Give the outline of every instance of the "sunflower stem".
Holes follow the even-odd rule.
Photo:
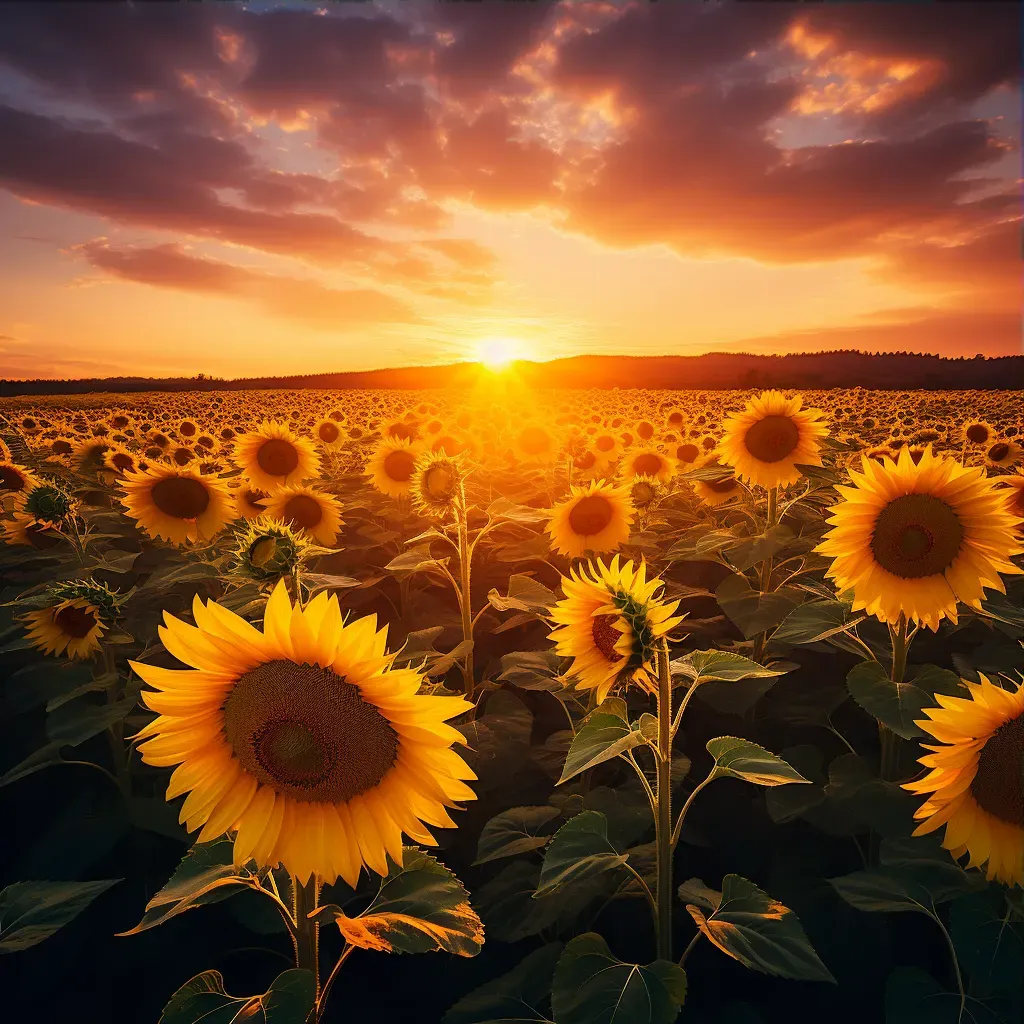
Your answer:
[[[460,482],[460,500],[456,507],[460,569],[460,582],[458,590],[460,595],[460,606],[463,630],[463,640],[468,646],[464,657],[465,699],[472,702],[474,691],[473,620],[471,593],[471,564],[472,550],[469,543],[468,514],[467,510],[464,483]]]
[[[778,487],[771,487],[768,491],[765,529],[766,533],[777,524],[778,516]],[[769,593],[773,566],[773,558],[770,554],[761,564],[759,576],[759,587],[761,594]],[[765,631],[754,637],[753,660],[760,663],[763,659],[769,633]]]
[[[316,990],[318,994],[320,990],[318,932],[320,926],[315,922],[309,920],[309,915],[318,908],[321,885],[315,872],[304,884],[294,875],[292,879],[293,895],[293,911],[296,927],[296,965],[298,969],[311,971],[316,979]],[[314,1022],[319,1014],[317,1010],[311,1018]]]
[[[656,768],[656,791],[657,809],[656,822],[657,884],[657,954],[659,959],[672,960],[672,877],[673,855],[671,805],[672,721],[672,697],[668,647],[663,641],[658,652],[658,693],[657,697],[658,737],[658,754]]]
[[[892,664],[890,676],[892,683],[897,686],[904,681],[908,647],[908,623],[905,613],[901,612],[896,629],[890,625],[889,630],[892,646]],[[880,752],[880,772],[882,780],[889,781],[898,767],[899,737],[884,724],[879,722]]]

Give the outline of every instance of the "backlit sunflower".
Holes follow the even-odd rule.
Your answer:
[[[341,446],[345,440],[341,424],[330,418],[323,418],[313,428],[313,435],[320,447],[331,449]]]
[[[651,447],[644,447],[631,450],[624,458],[621,467],[624,479],[629,480],[642,476],[655,478],[662,483],[669,483],[676,470],[676,461],[671,457]]]
[[[550,462],[557,456],[559,444],[555,435],[541,424],[529,424],[517,430],[512,436],[512,448],[518,460],[525,462]]]
[[[995,437],[995,430],[986,420],[974,419],[966,423],[962,430],[963,438],[966,444],[976,447],[982,447],[990,443]]]
[[[303,485],[277,490],[263,501],[267,516],[296,528],[323,546],[330,547],[336,543],[341,528],[344,524],[341,514],[341,504],[334,495]]]
[[[672,449],[674,456],[679,464],[685,467],[693,465],[699,459],[701,452],[698,446],[691,442],[682,442]]]
[[[265,419],[256,427],[234,439],[233,459],[253,487],[269,494],[279,488],[298,484],[307,479],[316,477],[321,465],[312,439],[295,434],[286,424]]]
[[[74,597],[61,600],[52,606],[26,613],[22,619],[27,626],[26,637],[38,649],[47,654],[58,655],[65,653],[71,659],[82,659],[90,657],[100,649],[100,639],[108,626],[101,612],[102,604],[85,597]]]
[[[9,460],[0,461],[0,494],[23,493],[40,483],[38,477],[29,469]]]
[[[95,472],[103,467],[105,454],[111,447],[111,443],[103,438],[92,437],[79,441],[71,458],[72,464],[81,472]]]
[[[571,487],[570,497],[554,506],[546,530],[550,536],[555,550],[570,557],[581,557],[587,550],[597,554],[614,551],[629,538],[631,525],[635,517],[628,486],[616,487],[602,480],[592,481],[588,485]]]
[[[735,468],[738,479],[767,488],[794,484],[801,476],[798,464],[821,466],[819,439],[827,435],[827,425],[819,420],[825,414],[819,409],[804,409],[801,394],[788,399],[781,391],[770,390],[750,399],[742,413],[728,418],[722,423],[725,433],[718,445],[722,461]]]
[[[990,445],[987,449],[985,454],[987,466],[1001,468],[1011,468],[1020,460],[1022,448],[1016,442],[1005,440],[999,440]]]
[[[126,472],[137,470],[136,458],[130,451],[118,445],[108,449],[104,456],[104,466],[120,477]]]
[[[414,507],[422,514],[441,519],[449,514],[460,494],[460,486],[464,477],[461,459],[426,451],[418,457],[415,464],[410,491]]]
[[[446,721],[473,706],[462,698],[419,695],[422,678],[414,669],[395,669],[386,648],[386,627],[378,631],[374,615],[343,624],[337,599],[322,592],[303,608],[292,605],[282,581],[267,602],[262,632],[222,606],[194,598],[194,627],[166,613],[159,633],[166,649],[192,670],[172,670],[132,662],[137,674],[158,692],[144,691],[142,700],[160,716],[140,731],[140,751],[147,764],[176,766],[166,793],[168,801],[189,791],[179,816],[190,831],[201,827],[200,842],[234,830],[234,862],[284,867],[304,883],[314,874],[328,884],[340,877],[354,887],[363,865],[385,876],[388,855],[401,864],[403,831],[416,842],[437,845],[425,826],[454,827],[446,809],[476,796],[464,782],[476,777],[450,746],[465,739]]]
[[[224,482],[193,470],[166,465],[157,465],[148,470],[126,473],[121,483],[126,495],[121,499],[129,515],[152,538],[166,540],[178,545],[209,540],[237,516],[234,503]]]
[[[1024,689],[1005,690],[981,675],[979,684],[963,680],[969,697],[935,696],[941,707],[923,709],[928,718],[915,723],[940,742],[936,745],[921,744],[929,753],[918,760],[930,770],[923,778],[903,784],[903,788],[917,794],[927,794],[926,802],[916,810],[914,817],[923,820],[913,835],[925,834],[946,825],[942,845],[957,859],[969,853],[968,867],[987,866],[987,879],[1024,886]]]
[[[1018,470],[1017,474],[1000,479],[1000,491],[1010,513],[1018,523],[1018,528],[1024,525],[1024,470]]]
[[[741,493],[741,486],[735,475],[728,471],[728,467],[721,468],[728,473],[721,478],[712,480],[692,480],[688,481],[701,501],[709,507],[715,507],[724,503],[733,497]],[[717,455],[713,455],[703,459],[698,468],[716,467],[720,465]]]
[[[365,467],[365,475],[369,476],[371,484],[378,490],[391,497],[400,498],[409,495],[416,459],[420,453],[420,447],[403,438],[389,438],[385,437],[378,442]]]
[[[999,574],[1021,572],[1009,559],[1023,550],[1014,536],[1014,521],[999,490],[981,468],[962,467],[955,459],[934,456],[929,447],[916,465],[905,447],[896,462],[862,459],[862,473],[851,470],[853,485],[836,487],[844,499],[830,509],[830,529],[816,551],[835,559],[827,572],[840,592],[854,590],[853,608],[893,624],[899,621],[900,613],[936,631],[944,615],[956,623],[958,600],[978,609],[986,587],[1006,592]]]
[[[29,489],[19,492],[14,498],[14,511],[16,516],[25,517],[38,523],[46,524],[52,528],[62,529],[70,525],[71,520],[78,512],[79,504],[75,498],[59,484],[49,479],[36,480]]]
[[[645,563],[636,568],[631,560],[620,566],[617,554],[607,566],[601,560],[591,561],[589,568],[570,569],[570,577],[561,579],[564,598],[552,608],[551,617],[559,626],[549,634],[559,655],[574,658],[569,671],[580,689],[595,689],[597,702],[601,703],[617,683],[633,682],[652,693],[656,690],[656,659],[659,641],[684,618],[673,615],[679,602],[665,602],[655,596],[664,584],[659,578],[647,580]]]

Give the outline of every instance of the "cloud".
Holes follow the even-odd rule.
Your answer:
[[[313,328],[341,332],[377,323],[417,323],[421,320],[408,305],[381,291],[370,289],[333,289],[311,280],[275,275],[189,254],[173,244],[150,247],[112,246],[103,238],[75,246],[74,251],[82,255],[95,268],[121,280],[209,295],[241,299],[262,307],[271,315],[301,322]]]

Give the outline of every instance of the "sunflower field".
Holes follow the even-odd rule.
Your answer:
[[[485,392],[269,391],[22,398],[0,400],[0,799],[0,955],[3,1019],[151,1024],[315,1024],[369,1019],[427,1024],[771,1024],[799,1019],[900,1024],[1019,1024],[1024,1018],[1024,408],[1015,392],[544,391],[523,395],[497,377]]]

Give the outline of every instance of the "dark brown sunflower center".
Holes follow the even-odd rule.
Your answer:
[[[663,465],[663,461],[661,457],[652,453],[645,453],[638,456],[634,462],[634,472],[638,475],[656,476],[662,469]]]
[[[179,430],[182,435],[187,436],[194,436],[197,432],[197,427],[193,422],[185,421],[180,425]]]
[[[755,422],[747,431],[744,438],[744,444],[748,452],[761,462],[772,463],[784,460],[798,447],[800,436],[798,428],[789,417],[781,415],[769,415]]]
[[[592,636],[594,644],[605,659],[609,662],[613,663],[623,660],[623,655],[615,649],[615,645],[621,638],[623,634],[615,625],[618,620],[618,616],[613,614],[594,615],[592,627]]]
[[[593,452],[587,451],[574,460],[574,466],[579,469],[584,470],[590,469],[597,461],[596,456]]]
[[[404,482],[409,480],[414,470],[414,457],[406,450],[396,450],[388,454],[383,463],[384,474],[393,481]]]
[[[876,521],[871,541],[871,549],[878,564],[887,571],[903,579],[916,579],[942,573],[953,563],[960,551],[963,539],[963,527],[955,510],[936,496],[927,494],[911,494],[895,498],[882,509]]]
[[[72,443],[59,439],[52,441],[51,449],[54,454],[63,455],[70,454],[73,450]]]
[[[69,606],[60,610],[54,617],[54,622],[64,635],[77,639],[85,638],[97,623],[96,615],[91,609],[74,606]]]
[[[983,444],[989,439],[989,429],[983,424],[971,424],[966,430],[966,435],[969,441],[976,444]]]
[[[262,783],[303,802],[344,802],[377,786],[394,764],[398,753],[398,734],[380,711],[361,697],[359,688],[327,668],[281,660],[264,663],[241,676],[223,706],[225,736],[242,766]]]
[[[173,461],[180,466],[187,465],[194,457],[194,453],[188,447],[182,447],[175,450],[173,454]]]
[[[198,480],[186,477],[169,477],[156,482],[151,491],[151,499],[158,510],[164,514],[176,519],[196,519],[206,511],[210,502],[210,495],[205,485]]]
[[[1003,723],[987,741],[979,754],[977,772],[971,786],[971,792],[977,804],[984,810],[1003,821],[1024,828],[1024,715]]]
[[[121,470],[130,469],[133,465],[134,461],[131,455],[124,453],[116,453],[110,460],[116,468]]]
[[[20,490],[24,488],[26,481],[25,476],[13,466],[0,466],[0,489]]]
[[[292,497],[286,502],[283,512],[283,516],[289,523],[305,528],[312,528],[319,524],[323,517],[323,511],[318,501],[309,495],[300,494]]]
[[[272,438],[264,442],[259,448],[256,455],[256,460],[261,470],[271,476],[285,477],[296,469],[299,463],[298,453],[294,446],[286,440],[278,438]]]
[[[318,429],[318,435],[321,440],[327,443],[332,443],[337,440],[340,435],[340,430],[334,423],[330,422],[321,423]]]
[[[695,444],[681,444],[677,449],[677,456],[683,463],[691,463],[695,461],[699,455],[699,449]]]
[[[1004,442],[998,442],[990,447],[988,454],[988,458],[994,462],[999,462],[1006,458],[1009,453],[1010,449],[1008,444]]]
[[[615,441],[612,437],[605,435],[596,438],[595,446],[599,451],[606,452],[611,451],[615,446]]]
[[[593,536],[599,534],[609,526],[613,518],[614,510],[608,499],[600,495],[589,495],[579,500],[568,514],[568,523],[571,530],[578,536]]]
[[[402,439],[411,439],[415,432],[413,427],[403,423],[392,424],[388,431],[390,436]]]
[[[647,422],[641,422],[636,429],[639,437],[645,440],[650,439],[654,433],[654,426]]]
[[[549,437],[543,429],[538,427],[527,427],[519,434],[519,445],[525,453],[532,455],[540,454],[549,448]]]
[[[424,475],[423,482],[423,488],[429,497],[439,500],[447,500],[451,498],[454,492],[456,481],[455,475],[449,467],[443,466],[436,466],[428,469]]]

